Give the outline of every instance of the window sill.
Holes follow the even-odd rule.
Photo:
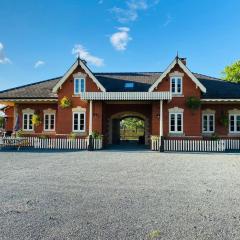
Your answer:
[[[211,136],[216,132],[202,132],[202,136]]]
[[[171,137],[183,137],[186,135],[183,133],[169,133],[168,136]]]
[[[47,131],[49,130],[45,130],[41,132],[43,133],[41,134],[56,134],[56,131],[55,130],[51,130]]]
[[[172,97],[184,97],[184,95],[182,94],[176,94],[172,93]]]
[[[240,132],[238,133],[229,133],[228,136],[231,137],[239,137],[240,136]]]

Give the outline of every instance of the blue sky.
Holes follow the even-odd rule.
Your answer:
[[[234,0],[125,0],[88,0],[21,0],[1,0],[0,17],[0,90],[50,78],[61,76],[75,60],[77,54],[87,59],[89,67],[94,71],[100,72],[125,71],[161,71],[165,69],[179,50],[179,55],[188,59],[188,66],[192,71],[219,77],[225,65],[229,64],[240,58],[240,0]]]

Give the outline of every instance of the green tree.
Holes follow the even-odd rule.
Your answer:
[[[4,118],[2,117],[0,117],[0,128],[2,128],[4,123]]]
[[[227,81],[236,83],[240,83],[240,60],[237,61],[231,65],[225,67],[224,72],[223,70],[224,78]]]

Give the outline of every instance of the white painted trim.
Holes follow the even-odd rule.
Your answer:
[[[180,135],[178,134],[182,135],[183,134],[184,122],[183,112],[173,112],[169,111],[169,132],[170,136],[172,134],[176,134]],[[181,127],[181,131],[171,131],[171,116],[173,113],[175,120],[174,118],[175,124],[174,128],[177,129],[177,115],[180,114],[181,116],[181,121],[182,125]]]
[[[202,114],[215,114],[216,111],[212,109],[207,108],[207,109],[202,110]]]
[[[72,112],[86,112],[86,108],[82,108],[81,106],[77,106],[76,108],[72,108]]]
[[[215,132],[215,112],[214,110],[206,111],[206,110],[202,112],[202,133],[205,134],[211,134]],[[209,124],[209,120],[210,116],[213,116],[213,131],[210,131],[209,128],[210,127]],[[205,132],[204,127],[204,116],[207,116],[207,128],[208,128]],[[207,110],[209,110],[208,108]]]
[[[184,111],[184,109],[176,107],[174,107],[169,109],[168,108],[169,113],[183,113]]]
[[[86,78],[84,77],[74,77],[74,95],[80,95],[81,91],[82,93],[81,88],[81,80],[83,80],[84,84],[84,91],[83,92],[87,91],[86,90]],[[79,83],[78,89],[79,87],[79,92],[76,92],[76,80],[79,80],[78,84]]]
[[[72,132],[77,133],[84,133],[86,130],[86,113],[85,111],[79,112],[81,111],[75,111],[77,112],[72,112]],[[84,114],[84,129],[82,130],[74,130],[74,114],[79,114],[77,115]],[[77,126],[80,127],[80,126],[81,125]],[[80,122],[80,117],[79,120]],[[78,123],[79,125],[79,122]]]
[[[90,101],[89,108],[90,106],[89,113],[89,135],[93,134],[92,133],[92,129],[93,117],[93,102],[91,99]]]
[[[56,111],[55,111],[51,109],[51,110],[52,111],[44,110],[44,120],[43,118],[44,124],[44,132],[54,132],[56,128]],[[54,117],[54,128],[52,129],[46,129],[45,121],[45,117],[48,115],[50,117],[52,114]],[[51,126],[51,119],[49,118],[49,126]]]
[[[83,70],[88,74],[90,78],[94,81],[101,91],[106,92],[106,90],[93,74],[88,68],[82,61],[83,60],[76,60],[74,64],[72,66],[58,82],[53,88],[52,92],[56,94],[59,89],[63,84],[71,75],[76,68],[80,65]]]
[[[180,76],[173,76],[171,77],[170,78],[170,90],[172,94],[172,96],[182,96],[183,92],[183,78]],[[181,81],[181,91],[179,92],[172,92],[172,79],[176,80],[175,81],[175,90],[177,90],[177,80],[180,79]]]
[[[229,113],[229,134],[240,134],[240,131],[235,130],[237,129],[237,121],[236,121],[238,116],[240,116],[240,113],[236,113],[237,112],[233,113]],[[234,131],[231,131],[231,123],[230,119],[232,115],[234,118]],[[237,111],[239,112],[239,110]],[[230,110],[229,112],[231,112]]]
[[[55,109],[47,108],[49,109],[44,109],[43,112],[45,114],[56,114],[56,110]]]
[[[30,124],[30,115],[33,115],[34,114],[34,110],[33,112],[29,111],[25,111],[25,113],[23,110],[22,119],[22,129],[23,131],[32,132],[34,131],[34,126],[32,123],[32,127],[31,129],[29,128]],[[27,115],[27,128],[24,128],[24,116]],[[28,110],[27,108],[26,110]]]
[[[57,98],[53,99],[47,99],[49,98],[41,99],[33,99],[35,98],[29,99],[18,99],[12,98],[10,99],[0,99],[1,102],[14,102],[18,103],[23,102],[57,102],[58,100]]]
[[[240,99],[201,99],[202,102],[240,102]]]
[[[235,114],[236,115],[240,115],[240,109],[235,109],[237,108],[230,110],[229,109],[228,113],[234,115]]]
[[[86,100],[171,100],[172,98],[172,94],[169,92],[85,92],[80,94],[81,99]]]
[[[160,137],[164,136],[163,135],[163,102],[164,101],[160,100],[160,115],[159,119],[160,123],[160,132],[159,130],[160,133]]]
[[[35,110],[30,108],[25,108],[27,109],[22,109],[22,113],[25,114],[23,113],[30,114],[34,114],[35,112]]]
[[[149,89],[149,92],[153,92],[154,90],[158,85],[170,72],[176,64],[180,64],[179,65],[181,68],[192,80],[200,89],[202,92],[206,93],[206,89],[201,83],[192,73],[182,62],[180,59],[176,58],[174,60],[168,67],[161,75],[152,85]]]

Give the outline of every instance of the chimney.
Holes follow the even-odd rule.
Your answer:
[[[186,67],[187,64],[187,58],[179,58]]]

